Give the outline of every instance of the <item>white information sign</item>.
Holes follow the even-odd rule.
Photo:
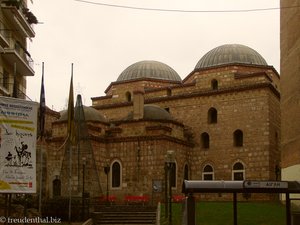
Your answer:
[[[37,116],[38,104],[35,102],[12,98],[4,97],[0,97],[0,193],[36,193],[36,144],[37,122]]]
[[[247,188],[262,188],[283,189],[287,189],[288,187],[288,182],[282,181],[245,181],[244,183],[244,187]]]

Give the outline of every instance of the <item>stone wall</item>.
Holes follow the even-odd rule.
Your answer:
[[[299,118],[300,112],[300,75],[299,77],[300,71],[300,32],[299,28],[300,14],[300,9],[297,7],[290,7],[300,4],[300,0],[281,0],[280,3],[282,7],[280,17],[281,28],[280,32],[281,36],[280,38],[281,44],[281,84],[282,94],[281,103],[282,125],[281,129],[282,139],[282,164],[283,172],[290,167],[300,164],[300,150],[299,152],[300,144],[300,122]]]

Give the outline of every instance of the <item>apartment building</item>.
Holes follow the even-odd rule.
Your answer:
[[[26,95],[27,76],[34,76],[33,61],[30,54],[27,49],[27,43],[36,36],[32,25],[37,23],[37,19],[27,6],[27,0],[1,0],[0,3],[1,8],[0,9],[0,96],[9,96],[24,99],[29,99]]]

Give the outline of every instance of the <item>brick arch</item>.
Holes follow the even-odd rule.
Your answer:
[[[243,164],[243,165],[246,170],[246,165],[245,161],[240,158],[234,158],[236,159],[232,159],[231,162],[231,169],[233,169],[233,165],[236,163],[240,163]]]
[[[234,161],[233,160],[231,166],[232,176],[232,180],[245,180],[246,178],[246,165],[242,160],[238,159]],[[241,165],[243,167],[238,167]]]
[[[213,166],[211,167],[215,168],[216,163],[215,163],[211,160],[208,159],[208,160],[203,161],[201,164],[201,169],[200,167],[201,171],[202,171],[205,166],[208,165]]]
[[[207,166],[210,166],[211,167],[213,171],[212,172],[212,180],[216,179],[215,178],[215,173],[216,169],[215,168],[215,164],[214,162],[210,160],[208,160],[204,161],[201,165],[200,169],[201,177],[200,177],[203,181],[204,179],[204,175],[209,173],[204,172],[204,168]]]
[[[210,124],[214,124],[218,122],[218,110],[214,107],[210,107],[208,111],[207,112],[207,122]]]

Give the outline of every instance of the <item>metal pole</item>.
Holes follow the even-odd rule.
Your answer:
[[[72,192],[72,146],[70,146],[69,153],[69,202],[68,215],[68,219],[70,225],[71,223],[71,208]]]
[[[5,197],[5,205],[4,212],[5,218],[8,218],[9,217],[8,210],[8,195],[10,195],[6,193],[5,195],[4,193]],[[7,220],[5,220],[5,224],[7,224]]]
[[[39,181],[40,179],[39,195],[39,213],[41,216],[42,212],[42,182],[43,172],[42,174],[43,170],[43,155],[42,148],[43,144],[42,141],[43,143],[43,138],[41,138],[40,156],[40,177]],[[40,136],[43,137],[43,136],[44,135]]]
[[[109,200],[108,202],[109,198],[108,200],[109,194],[109,178],[110,166],[107,164],[108,165],[104,166],[104,171],[106,175],[106,181],[107,179],[106,184],[106,203],[108,206]]]
[[[168,197],[169,202],[168,200],[169,206],[169,225],[172,225],[172,182],[171,184],[172,177],[171,179],[172,164],[170,163],[168,163],[168,176],[169,180],[168,178],[169,188],[169,199]]]
[[[165,171],[165,218],[168,218],[168,212],[169,214],[168,205],[169,207],[168,202],[168,172],[167,163],[165,163],[165,169],[164,167]]]
[[[9,197],[8,200],[8,216],[11,216],[11,211],[12,199],[12,195],[10,192],[8,196]]]
[[[237,225],[237,194],[235,191],[233,194],[233,224],[236,225]]]
[[[106,197],[106,201],[108,202],[109,201],[108,197],[109,199],[109,181],[108,177],[109,179],[108,175],[108,171],[106,175],[107,179],[106,186],[107,184],[106,190],[107,188]]]
[[[39,211],[40,217],[42,214],[42,190],[43,184],[42,186],[43,168],[43,144],[44,128],[44,124],[40,127],[43,129],[41,131],[40,129],[41,135],[40,144],[41,142],[40,151],[40,177],[39,182],[40,180],[39,198]],[[44,62],[42,62],[42,87],[43,89],[44,81]],[[41,93],[41,97],[43,100],[43,97]],[[42,101],[40,99],[40,105]],[[44,119],[43,118],[43,123],[44,123]],[[45,107],[47,106],[42,106]],[[44,114],[43,116],[45,116]]]
[[[195,200],[194,196],[190,193],[189,192],[187,199],[187,225],[195,225]]]
[[[291,205],[289,193],[286,193],[286,225],[291,225]]]
[[[82,170],[83,176],[82,174],[83,178],[82,193],[82,220],[86,219],[85,218],[85,162],[83,162],[83,172]]]

